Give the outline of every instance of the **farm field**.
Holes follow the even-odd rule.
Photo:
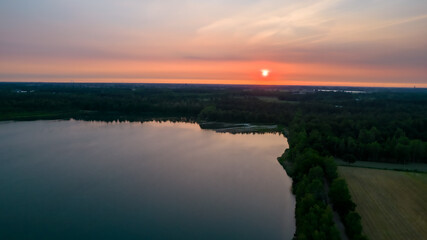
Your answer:
[[[375,239],[379,240],[384,239],[398,240],[402,239],[426,239],[427,235],[427,174],[423,173],[418,173],[351,167],[339,166],[339,172],[340,176],[344,177],[348,184],[353,200],[357,205],[357,210],[362,218],[362,223],[365,234],[371,239]]]
[[[360,167],[365,168],[381,169],[388,170],[400,170],[409,171],[422,172],[427,173],[427,164],[425,163],[409,163],[403,164],[393,163],[375,162],[361,161],[357,161],[353,163],[349,163],[339,159],[335,159],[338,166]]]

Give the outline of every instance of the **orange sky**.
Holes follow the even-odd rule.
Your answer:
[[[88,1],[78,0],[42,0],[36,3],[18,1],[0,2],[0,81],[83,82],[131,82],[221,84],[313,85],[392,87],[427,87],[427,1],[421,0],[381,0],[376,2],[335,0],[268,1],[246,0],[233,1],[217,0],[204,3],[194,0],[183,1],[167,0],[163,1],[101,0]],[[261,77],[260,69],[269,69],[272,73],[266,78]]]
[[[378,67],[372,68],[361,66],[353,66],[326,64],[283,63],[263,61],[142,61],[76,60],[44,61],[31,61],[25,62],[21,60],[0,62],[0,72],[10,72],[11,81],[69,82],[104,82],[157,83],[182,83],[205,84],[245,84],[268,85],[317,85],[389,87],[427,87],[427,83],[422,81],[427,69],[414,69]],[[270,69],[269,77],[262,77],[261,72],[264,68]],[[402,78],[419,79],[419,81],[405,82],[399,82]],[[12,74],[19,71],[19,75]]]

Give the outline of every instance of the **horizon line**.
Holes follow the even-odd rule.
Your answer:
[[[172,79],[156,79],[156,81],[142,80],[144,81],[100,81],[74,80],[52,81],[36,81],[32,80],[16,81],[8,81],[0,80],[0,84],[7,83],[27,83],[50,84],[48,83],[57,84],[144,84],[179,85],[211,85],[244,86],[280,86],[284,87],[288,86],[303,87],[351,87],[358,88],[356,87],[365,88],[394,88],[417,89],[427,89],[427,84],[413,84],[391,83],[375,83],[355,82],[351,83],[339,82],[318,82],[296,81],[288,81],[291,83],[274,83],[270,80],[263,83],[251,81],[239,80],[203,80],[199,81],[192,79]]]

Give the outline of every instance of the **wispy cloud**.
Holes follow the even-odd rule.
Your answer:
[[[399,19],[396,19],[390,20],[372,27],[370,30],[375,30],[383,28],[393,27],[393,26],[405,24],[418,21],[426,20],[427,18],[427,14],[425,15],[423,15],[411,17]]]
[[[224,35],[229,34],[229,38],[235,38],[242,43],[256,43],[261,42],[269,44],[276,43],[280,43],[285,44],[301,38],[308,39],[313,35],[317,36],[321,33],[327,34],[328,30],[327,25],[333,19],[323,13],[329,10],[341,0],[323,0],[314,2],[310,1],[300,1],[296,3],[286,3],[277,2],[274,4],[256,5],[228,18],[220,19],[198,29],[198,37],[209,36],[216,34]],[[255,9],[262,9],[254,15]]]

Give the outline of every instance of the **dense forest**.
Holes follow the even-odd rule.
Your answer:
[[[344,179],[338,178],[337,167],[333,158],[322,154],[311,147],[312,142],[307,141],[304,128],[304,123],[297,118],[295,118],[290,127],[288,142],[290,146],[278,160],[286,170],[288,174],[293,180],[292,190],[297,200],[295,215],[297,228],[294,239],[340,239],[340,235],[333,219],[332,205],[334,210],[339,214],[341,221],[345,227],[346,236],[352,240],[359,240],[368,239],[362,233],[361,217],[356,211],[356,204],[352,201],[347,184]]]
[[[278,160],[293,179],[293,189],[297,202],[295,213],[297,228],[294,239],[340,239],[340,234],[334,223],[333,212],[337,212],[345,228],[348,239],[367,239],[362,233],[361,222],[345,181],[338,177],[335,159],[339,158],[349,162],[362,161],[374,161],[398,163],[417,162],[427,163],[427,89],[406,89],[302,87],[230,86],[131,84],[48,84],[26,83],[1,83],[0,88],[0,120],[70,119],[101,120],[109,121],[116,120],[142,121],[152,119],[166,119],[186,121],[208,122],[212,121],[236,123],[277,124],[288,137],[290,147]]]
[[[419,89],[365,89],[354,91],[343,89],[336,91],[325,91],[325,88],[303,87],[275,87],[176,85],[101,84],[34,84],[2,83],[0,87],[0,120],[18,120],[67,118],[113,120],[117,119],[130,120],[142,120],[152,118],[184,118],[189,120],[235,122],[270,123],[289,126],[292,121],[298,121],[301,138],[322,155],[330,155],[350,162],[359,161],[373,161],[403,163],[408,162],[427,162],[427,90]]]

